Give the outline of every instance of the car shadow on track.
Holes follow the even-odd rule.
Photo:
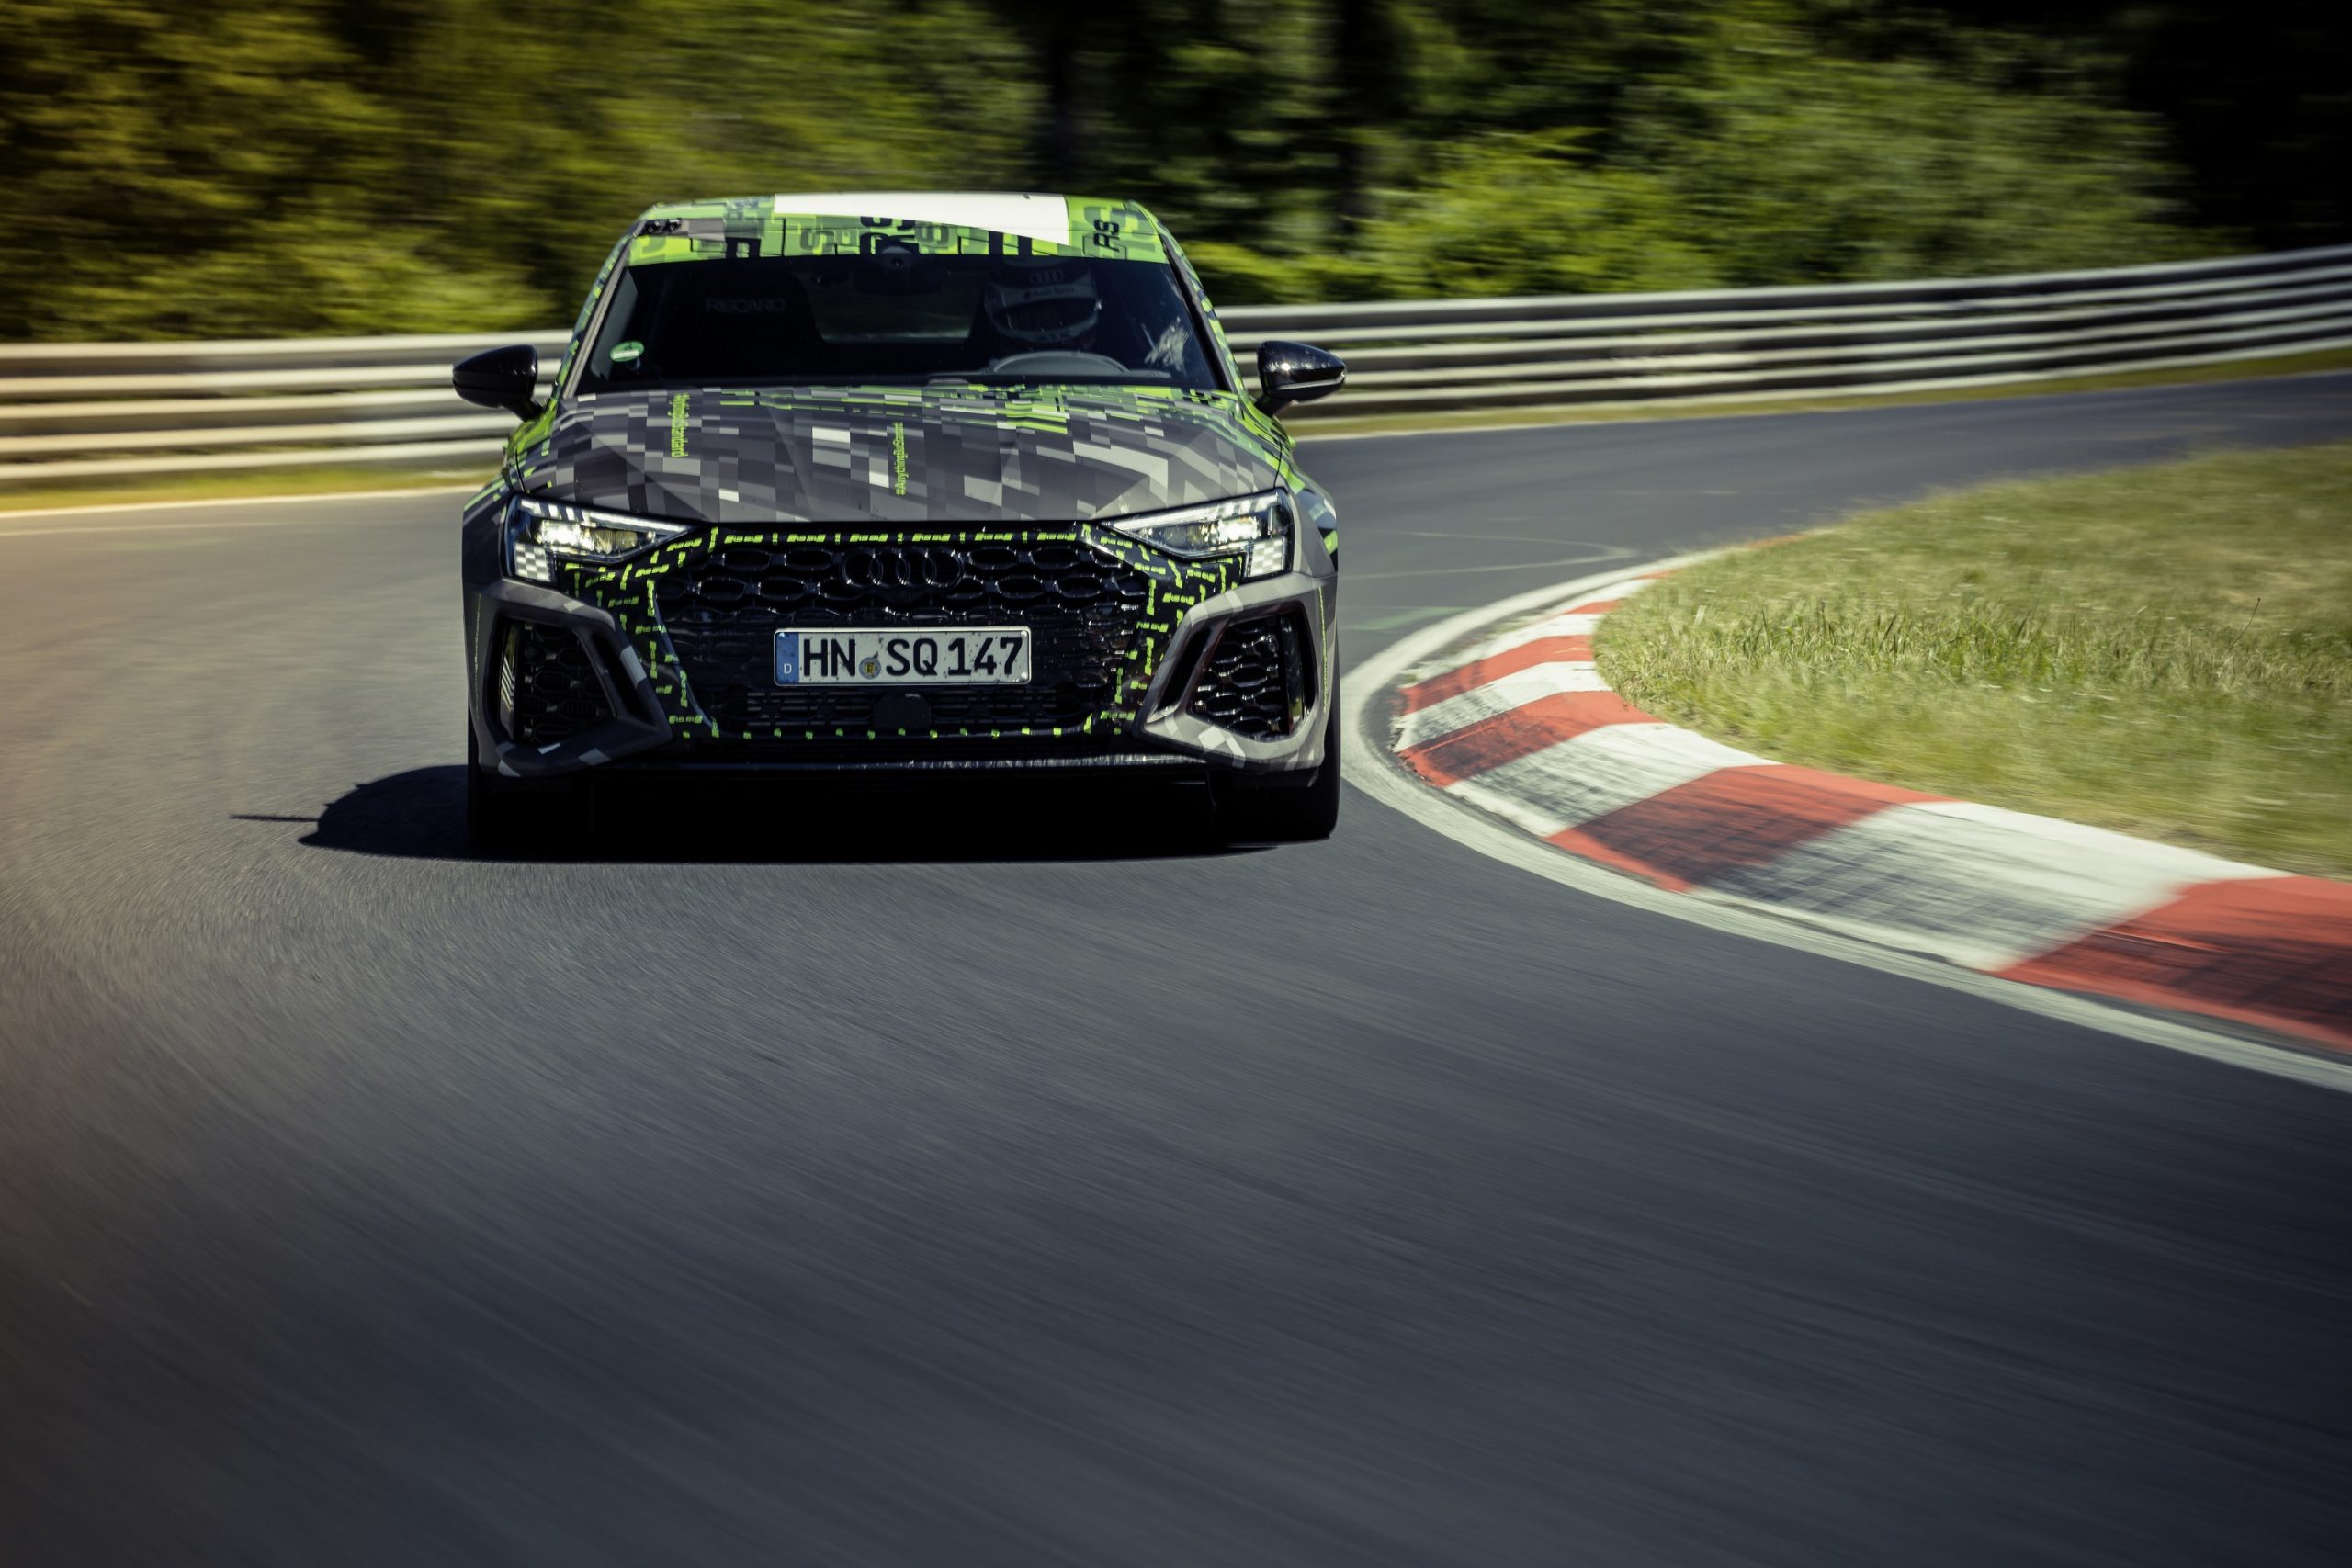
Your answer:
[[[1078,861],[1197,857],[1249,852],[1225,845],[1214,834],[1204,788],[1156,781],[945,779],[632,782],[627,791],[600,790],[590,814],[574,814],[542,842],[500,854],[477,852],[466,832],[464,768],[447,765],[413,770],[358,785],[326,807],[302,845],[363,854],[437,860],[589,863],[669,862],[782,863]],[[279,821],[284,818],[240,815],[242,820]]]

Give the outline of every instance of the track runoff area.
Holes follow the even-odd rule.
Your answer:
[[[1593,639],[1610,611],[1700,554],[1576,580],[1467,612],[1394,645],[1352,673],[1351,782],[1476,850],[1591,893],[1927,980],[2146,1042],[2326,1087],[2351,1090],[2352,983],[2352,885],[2287,874],[2081,825],[1775,762],[1648,716],[1611,691],[1594,661]],[[2248,1040],[2165,1013],[2199,1015],[2256,1034]]]

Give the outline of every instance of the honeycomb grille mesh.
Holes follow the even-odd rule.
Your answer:
[[[500,686],[503,705],[508,709],[507,728],[516,741],[535,748],[563,740],[611,719],[614,715],[587,651],[575,634],[565,628],[510,619],[503,639]]]
[[[657,578],[652,597],[672,646],[701,707],[726,730],[751,734],[863,732],[876,723],[876,705],[897,696],[886,687],[776,686],[773,678],[773,637],[778,629],[1015,625],[1031,628],[1031,682],[1024,686],[929,687],[922,693],[928,725],[944,739],[1075,728],[1118,700],[1124,668],[1154,585],[1144,571],[1069,539],[961,540],[911,544],[725,542]]]
[[[1294,613],[1284,612],[1248,619],[1227,626],[1203,663],[1186,708],[1194,717],[1253,739],[1272,739],[1289,735],[1311,696],[1302,652],[1305,639]]]

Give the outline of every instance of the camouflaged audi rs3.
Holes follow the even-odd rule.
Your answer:
[[[1277,411],[1340,386],[1340,361],[1303,344],[1264,344],[1253,398],[1196,276],[1170,235],[1138,205],[1046,196],[854,194],[722,199],[653,208],[622,237],[591,288],[544,404],[532,347],[496,348],[456,367],[458,394],[520,417],[498,475],[464,509],[462,558],[469,695],[469,824],[490,845],[535,830],[584,781],[634,772],[1158,770],[1205,778],[1227,837],[1263,841],[1328,836],[1340,798],[1334,509],[1297,465]]]

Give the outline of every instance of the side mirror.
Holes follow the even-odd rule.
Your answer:
[[[1258,367],[1261,389],[1256,405],[1270,416],[1290,404],[1316,400],[1340,389],[1346,378],[1346,367],[1339,357],[1320,348],[1299,343],[1277,340],[1262,343],[1258,351]]]
[[[535,399],[538,360],[537,349],[526,344],[487,350],[462,360],[452,368],[452,384],[458,395],[470,403],[509,412],[526,421],[537,417],[543,408]]]

